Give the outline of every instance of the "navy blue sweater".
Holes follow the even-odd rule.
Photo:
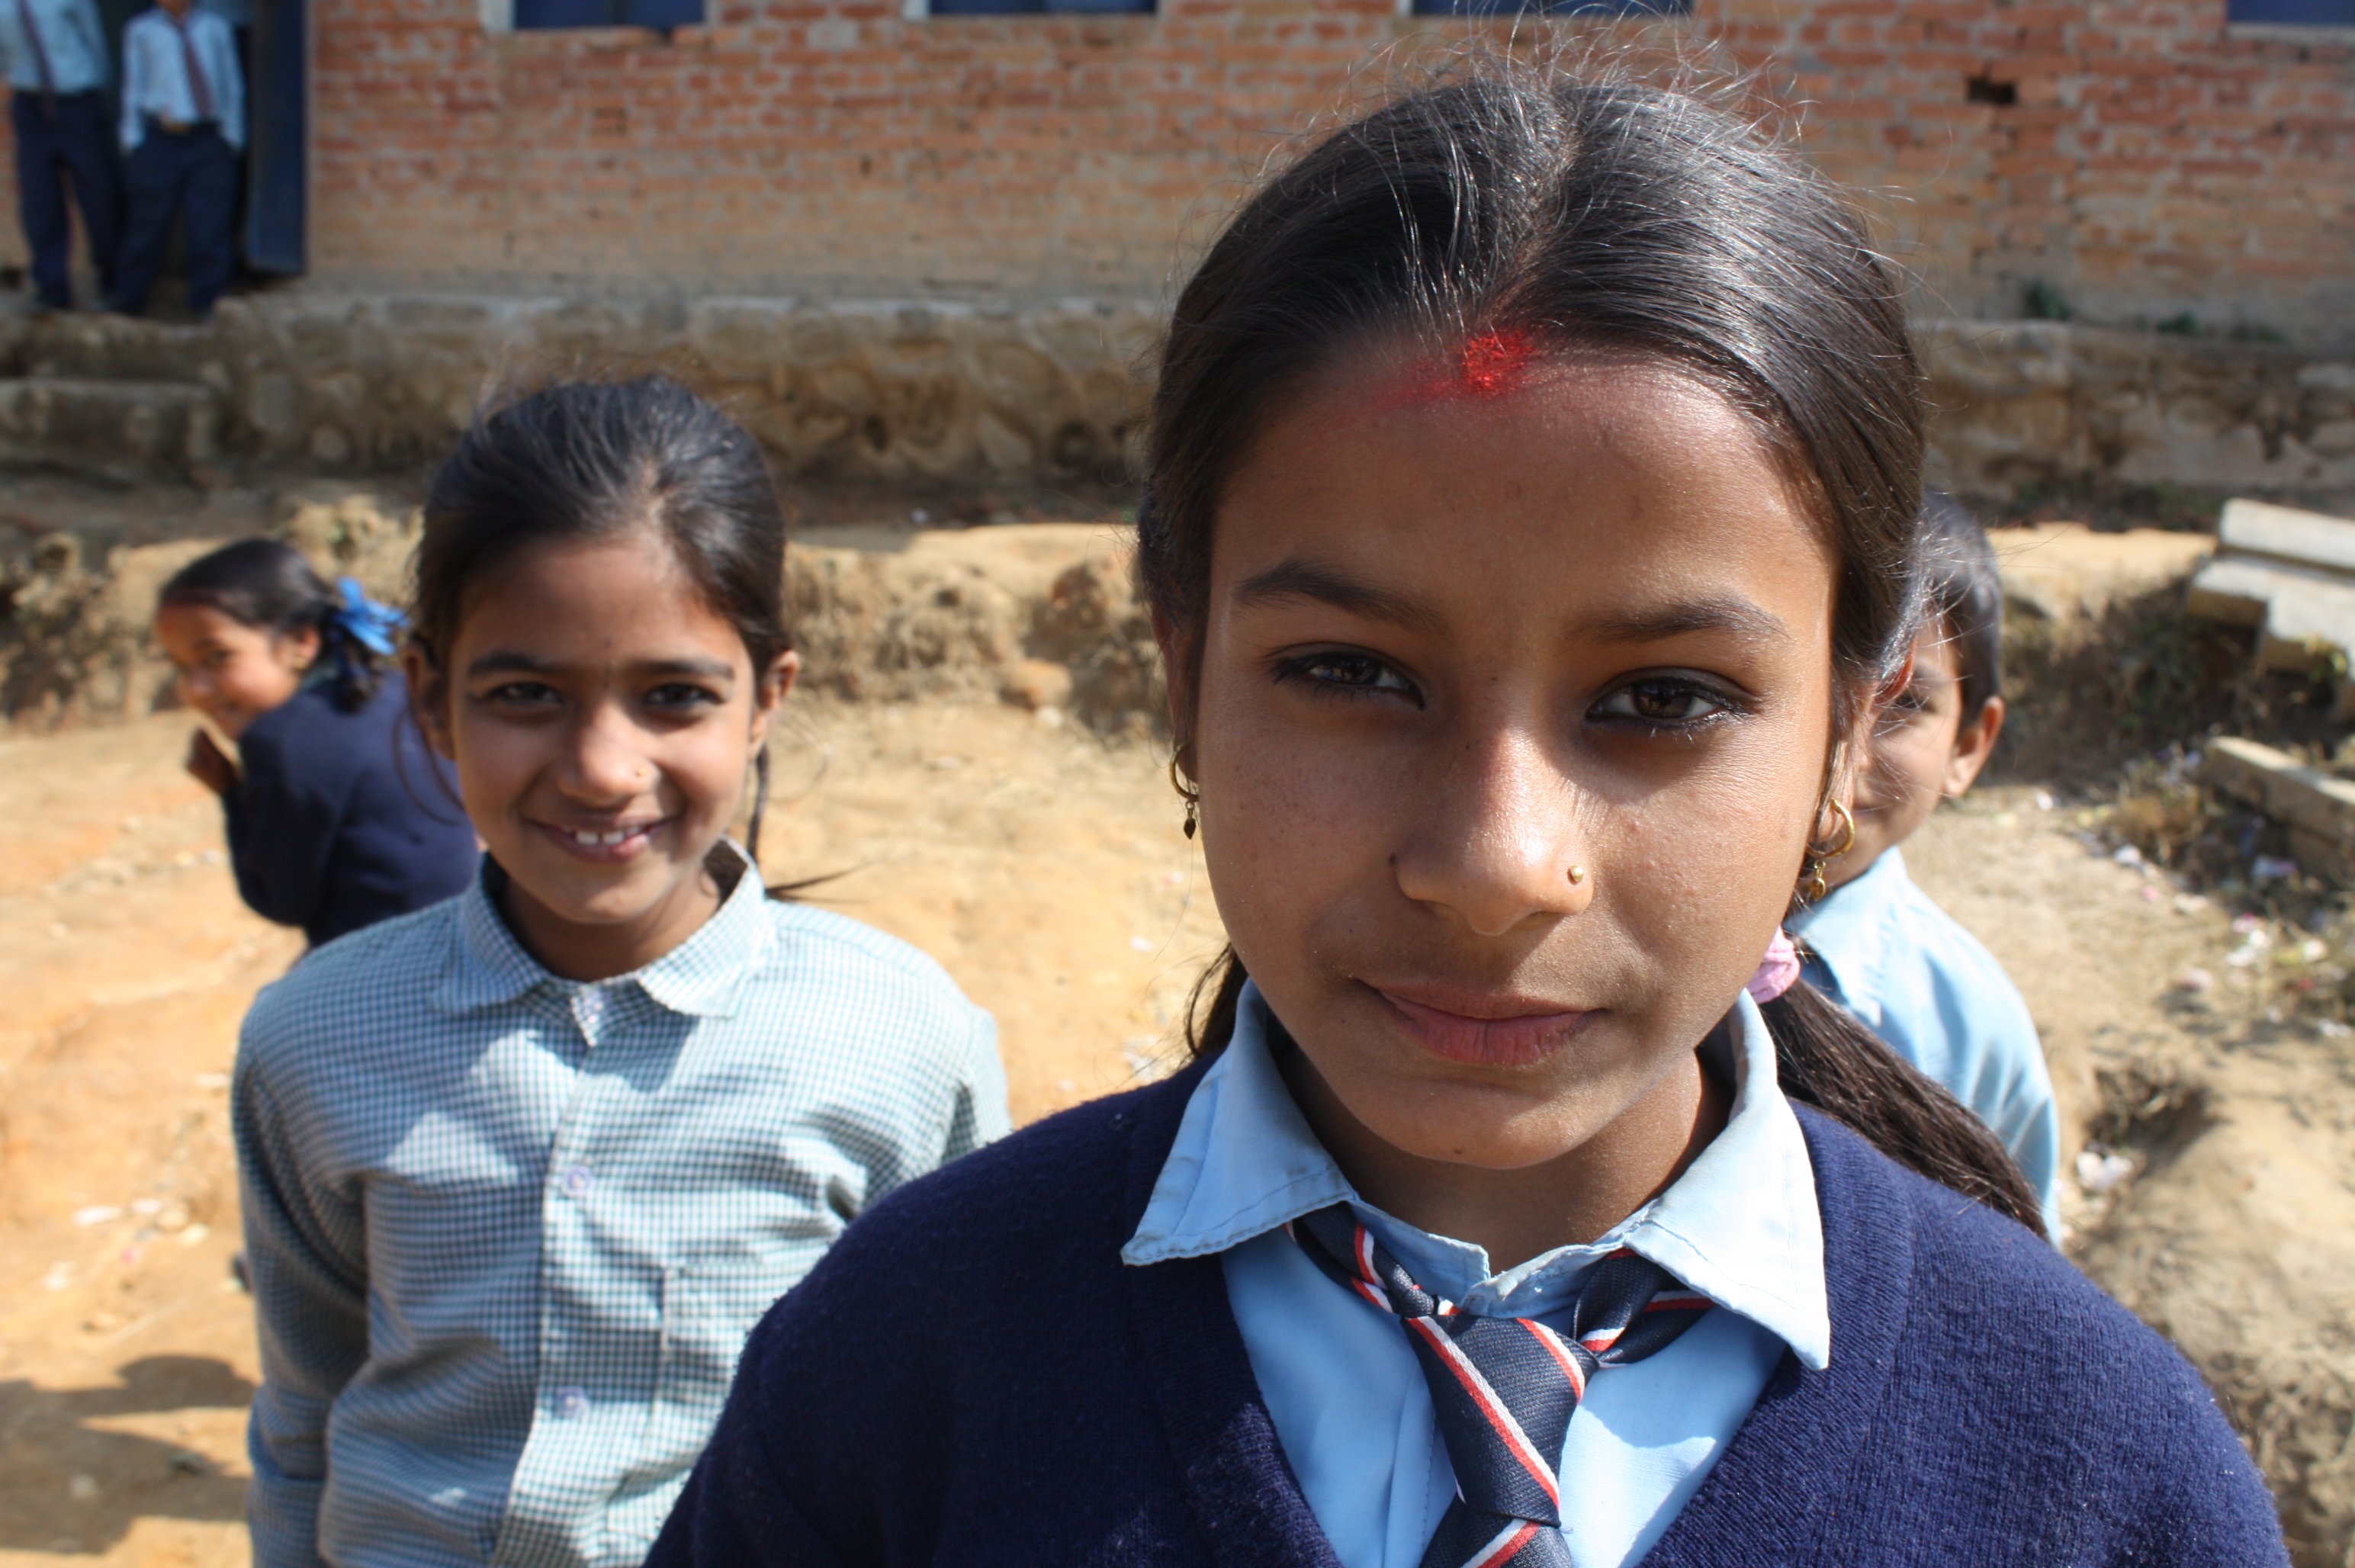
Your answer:
[[[1139,1219],[1198,1072],[1057,1116],[902,1189],[859,1221],[751,1337],[721,1424],[648,1561],[650,1568],[944,1563],[1331,1564],[1335,1562],[1285,1462],[1230,1310],[1216,1257],[1127,1267],[1115,1255]],[[2260,1478],[2191,1367],[2035,1235],[1891,1162],[1836,1123],[1802,1111],[1823,1213],[1834,1349],[1829,1369],[1807,1372],[1787,1355],[1749,1418],[1646,1563],[1670,1565],[2259,1565],[2286,1562],[2273,1507]]]
[[[355,712],[339,709],[325,685],[312,685],[253,721],[240,739],[240,784],[223,798],[230,853],[240,891],[251,909],[275,923],[301,927],[314,946],[375,923],[428,906],[465,890],[475,874],[480,854],[448,768],[403,719],[408,699],[399,674],[389,673],[374,696]]]

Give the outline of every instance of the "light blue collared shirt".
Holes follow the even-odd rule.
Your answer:
[[[193,9],[178,23],[158,7],[133,18],[125,30],[122,139],[125,153],[136,148],[144,138],[146,116],[188,123],[202,119],[189,79],[180,35],[182,26],[208,88],[213,113],[208,117],[229,146],[241,150],[245,143],[244,92],[232,29],[220,16],[208,10]]]
[[[460,897],[322,945],[260,996],[244,1026],[231,1099],[262,1373],[250,1426],[249,1512],[259,1568],[629,1568],[642,1561],[717,1420],[746,1335],[859,1213],[893,1189],[1007,1130],[1007,1108],[993,1024],[928,957],[876,930],[806,905],[773,901],[749,869],[717,912],[680,946],[634,974],[591,985],[554,976],[516,942],[484,880]]]
[[[1788,922],[1817,956],[1805,966],[1807,978],[1845,1007],[1923,1073],[1943,1084],[1997,1133],[2043,1201],[2048,1234],[2059,1235],[2055,1194],[2060,1134],[2054,1096],[2041,1041],[2023,998],[2002,967],[1980,942],[1939,907],[1910,879],[1900,850],[1891,847],[1861,874]]]
[[[1222,1253],[1230,1303],[1280,1441],[1313,1512],[1345,1568],[1416,1568],[1455,1489],[1423,1373],[1396,1319],[1335,1285],[1280,1228],[1297,1217],[1346,1200],[1423,1285],[1476,1313],[1538,1317],[1570,1307],[1593,1264],[1623,1244],[1653,1259],[1719,1307],[1656,1356],[1598,1374],[1569,1425],[1561,1462],[1566,1540],[1577,1568],[1617,1568],[1638,1561],[1668,1528],[1744,1420],[1787,1349],[1811,1369],[1828,1366],[1831,1349],[1819,1207],[1802,1129],[1776,1084],[1773,1041],[1747,995],[1734,1008],[1736,1100],[1726,1127],[1668,1189],[1591,1244],[1561,1247],[1496,1275],[1481,1247],[1430,1233],[1363,1203],[1301,1115],[1270,1052],[1264,1001],[1247,986],[1231,1044],[1197,1083],[1142,1221],[1122,1254],[1130,1265]]]
[[[0,55],[5,55],[7,83],[17,92],[40,93],[44,88],[37,58],[27,37],[23,23],[24,9],[28,7],[51,69],[53,90],[59,94],[79,93],[105,86],[110,71],[101,20],[92,0],[0,0]]]

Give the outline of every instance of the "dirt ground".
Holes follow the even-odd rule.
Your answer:
[[[242,1563],[243,1413],[256,1371],[248,1303],[228,1276],[237,1231],[225,1100],[238,1020],[252,992],[292,962],[299,942],[242,910],[224,863],[217,805],[177,770],[188,720],[166,714],[0,744],[0,1563]],[[2042,1028],[2086,1183],[2068,1190],[2072,1253],[2107,1287],[2183,1345],[2221,1389],[2281,1492],[2302,1565],[2349,1562],[2355,1500],[2355,1040],[2313,1025],[2276,1022],[2266,955],[2300,941],[2275,930],[2255,960],[2229,908],[2115,856],[2091,813],[2019,780],[1943,812],[1907,851],[1918,879],[2010,968]],[[775,878],[843,873],[812,895],[927,948],[999,1019],[1018,1117],[1026,1120],[1163,1070],[1187,987],[1218,944],[1218,922],[1149,736],[1107,737],[1067,716],[1050,672],[1023,675],[1021,635],[1007,634],[1005,682],[948,682],[917,701],[799,700],[779,746],[765,863]],[[977,547],[954,543],[887,560],[937,609]],[[1007,547],[1038,557],[1045,536],[1011,534]]]

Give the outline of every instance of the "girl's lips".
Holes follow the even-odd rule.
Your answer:
[[[1398,992],[1375,987],[1420,1045],[1434,1055],[1448,1061],[1495,1066],[1525,1066],[1538,1062],[1568,1042],[1591,1012],[1582,1010],[1512,1010],[1520,1004],[1501,1003],[1491,1016],[1475,1016],[1414,1000]]]
[[[667,825],[667,818],[655,821],[611,827],[566,828],[544,822],[532,825],[566,853],[594,864],[607,865],[629,862],[646,850],[653,836]]]

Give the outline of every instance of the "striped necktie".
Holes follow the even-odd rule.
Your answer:
[[[1458,1489],[1421,1560],[1421,1568],[1572,1568],[1561,1531],[1561,1499],[1556,1472],[1570,1420],[1597,1369],[1637,1361],[1663,1349],[1711,1305],[1654,1263],[1624,1247],[1597,1263],[1573,1306],[1547,1317],[1569,1322],[1566,1332],[1533,1318],[1493,1317],[1462,1312],[1420,1287],[1344,1202],[1303,1217],[1287,1228],[1314,1262],[1365,1301],[1400,1318],[1426,1379]]]
[[[214,103],[208,82],[189,33],[186,18],[173,16],[168,12],[165,14],[177,33],[183,55],[184,69],[190,91],[196,123],[212,123],[216,117]]]

